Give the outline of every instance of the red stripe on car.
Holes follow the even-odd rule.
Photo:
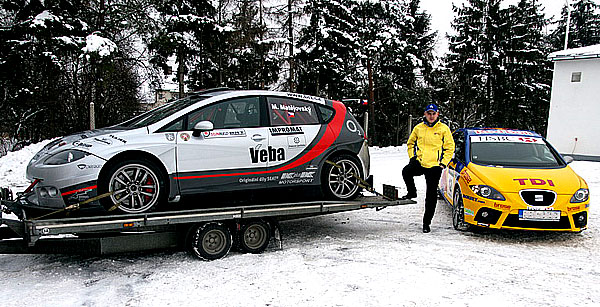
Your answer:
[[[346,108],[340,101],[333,101],[333,106],[336,112],[332,121],[328,124],[325,132],[317,144],[309,151],[298,159],[291,163],[273,170],[266,171],[223,174],[217,174],[193,176],[174,177],[174,179],[194,179],[203,178],[224,177],[233,176],[254,175],[272,173],[284,171],[304,164],[312,160],[324,152],[328,148],[330,147],[340,134],[346,115]]]
[[[83,191],[95,189],[97,188],[97,185],[95,185],[93,186],[87,187],[71,191],[62,193],[61,195],[63,196],[72,194]]]

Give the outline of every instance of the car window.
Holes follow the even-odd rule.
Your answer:
[[[470,152],[472,161],[477,164],[512,167],[556,167],[564,165],[557,157],[557,155],[542,138],[510,136],[471,136],[471,145]]]
[[[453,134],[453,138],[455,142],[455,155],[454,157],[458,160],[464,162],[465,158],[465,143],[464,134],[462,131],[458,131]]]
[[[207,96],[190,96],[164,105],[151,110],[121,124],[117,125],[117,127],[130,128],[138,128],[146,126],[153,124],[170,116],[183,109],[209,97]]]
[[[207,106],[199,109],[193,112],[188,115],[188,121],[187,130],[193,130],[193,128],[198,122],[205,121],[211,121],[213,124],[215,129],[234,128],[243,128],[258,127],[260,124],[259,97],[244,97],[242,98],[232,99]]]
[[[270,122],[272,126],[300,125],[315,124],[319,124],[319,119],[314,104],[294,99],[279,97],[268,97],[267,100]]]
[[[321,115],[322,121],[323,123],[327,123],[333,118],[335,111],[329,107],[322,105],[318,105],[318,109]]]
[[[183,117],[173,122],[168,124],[159,130],[159,132],[174,132],[183,130]]]

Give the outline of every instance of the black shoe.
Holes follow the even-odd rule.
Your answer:
[[[430,233],[431,231],[430,226],[428,225],[423,225],[423,233]]]
[[[418,195],[411,194],[407,194],[399,198],[399,200],[408,200],[414,198],[418,197],[416,196]]]

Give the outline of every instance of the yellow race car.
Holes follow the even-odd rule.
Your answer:
[[[453,225],[456,230],[467,230],[473,225],[492,228],[581,232],[587,227],[589,207],[589,192],[587,183],[567,165],[573,160],[569,157],[564,158],[540,135],[531,131],[483,128],[465,128],[456,130],[453,135],[456,145],[456,149],[453,159],[443,171],[438,190],[442,196],[452,207]]]

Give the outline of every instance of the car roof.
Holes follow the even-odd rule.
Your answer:
[[[532,131],[526,130],[511,129],[501,128],[490,128],[475,127],[471,128],[466,128],[458,129],[465,131],[468,136],[475,135],[511,135],[541,137],[538,133]]]

